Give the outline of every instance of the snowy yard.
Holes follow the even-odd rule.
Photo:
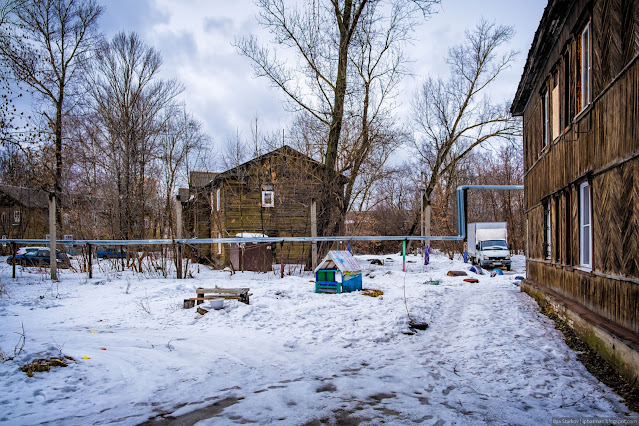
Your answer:
[[[338,295],[315,294],[311,275],[280,278],[272,274],[239,273],[233,276],[201,266],[194,279],[177,280],[126,273],[96,271],[96,277],[89,281],[86,274],[63,271],[60,284],[53,284],[34,268],[20,269],[18,280],[12,280],[10,266],[0,257],[0,280],[7,293],[0,298],[0,349],[11,356],[24,327],[26,343],[19,357],[0,364],[0,423],[28,425],[44,422],[59,424],[138,424],[149,419],[178,417],[186,424],[280,423],[295,424],[330,422],[409,424],[549,424],[553,417],[620,417],[628,412],[618,396],[591,376],[577,360],[549,319],[538,312],[537,304],[516,286],[514,276],[523,274],[524,258],[515,256],[512,274],[494,277],[480,275],[478,284],[464,283],[461,277],[446,277],[447,270],[467,270],[470,265],[435,254],[423,272],[419,257],[409,256],[409,272],[403,274],[401,256],[359,256],[365,271],[363,287],[383,290],[384,295],[374,299],[358,292]],[[195,287],[251,287],[251,305],[226,300],[224,309],[200,315],[193,309],[182,309],[182,299],[195,296]],[[18,368],[36,358],[60,356],[60,352],[74,359],[67,368],[57,368],[29,377]],[[409,334],[407,307],[413,319],[431,324],[427,330]],[[384,266],[368,265],[373,257],[385,260]],[[429,285],[430,280],[440,280],[440,285]]]

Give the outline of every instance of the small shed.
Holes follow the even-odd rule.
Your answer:
[[[335,293],[350,292],[358,290],[362,290],[362,269],[358,261],[352,255],[349,251],[330,251],[315,270],[315,293]]]

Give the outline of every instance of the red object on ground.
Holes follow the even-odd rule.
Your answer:
[[[471,283],[478,283],[479,281],[478,279],[474,278],[465,278],[467,279],[463,279],[463,281]]]
[[[105,351],[108,349],[104,348],[100,348],[101,350]]]

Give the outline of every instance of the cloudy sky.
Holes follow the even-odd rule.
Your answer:
[[[254,77],[249,60],[239,55],[231,44],[235,38],[262,32],[256,19],[257,9],[252,0],[110,0],[101,2],[106,6],[101,22],[102,29],[109,38],[119,31],[136,31],[150,45],[160,51],[164,59],[162,77],[177,78],[185,87],[182,97],[188,109],[203,122],[205,131],[212,136],[217,150],[238,130],[245,136],[250,135],[250,122],[258,113],[263,132],[285,128],[289,116],[284,109],[282,94],[270,86],[266,79]],[[418,28],[415,43],[405,49],[414,61],[409,65],[414,76],[404,79],[398,114],[405,117],[410,97],[421,80],[428,75],[444,75],[447,69],[443,59],[449,47],[461,40],[466,29],[474,26],[482,17],[500,24],[514,26],[516,33],[510,48],[519,51],[516,62],[502,77],[494,89],[493,98],[505,101],[513,98],[533,36],[547,2],[543,0],[443,0],[436,14]]]

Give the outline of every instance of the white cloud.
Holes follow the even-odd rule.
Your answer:
[[[255,79],[249,60],[240,56],[232,45],[234,38],[256,33],[264,40],[269,40],[268,35],[259,26],[255,17],[257,10],[252,0],[190,0],[177,2],[173,0],[111,0],[102,22],[106,33],[112,34],[120,30],[139,32],[145,41],[160,51],[164,59],[162,77],[179,79],[186,88],[183,95],[187,108],[203,121],[205,129],[215,140],[218,146],[238,129],[247,135],[252,118],[258,113],[265,131],[280,129],[286,125],[289,115],[283,107],[283,95],[264,78]],[[398,101],[404,105],[398,111],[400,121],[405,121],[412,94],[422,78],[429,74],[447,74],[447,67],[443,59],[450,46],[461,41],[465,29],[472,27],[482,16],[499,24],[514,25],[517,32],[511,48],[521,51],[517,61],[503,77],[493,95],[495,99],[506,101],[511,99],[514,95],[533,36],[547,1],[539,0],[514,3],[506,0],[444,0],[440,12],[423,23],[416,33],[416,42],[405,48],[414,61],[410,66],[414,76],[404,81],[402,95]]]

